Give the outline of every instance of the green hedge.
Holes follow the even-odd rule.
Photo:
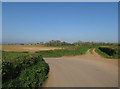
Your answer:
[[[40,60],[37,64],[31,67],[27,68],[26,69],[21,71],[21,73],[17,78],[13,79],[10,80],[4,83],[3,86],[5,88],[16,87],[16,89],[19,87],[26,87],[27,89],[27,87],[31,89],[37,88],[40,87],[47,78],[47,75],[49,71],[49,67],[45,62],[44,60]]]
[[[2,64],[2,72],[3,84],[6,80],[7,81],[10,79],[16,78],[20,73],[22,69],[24,69],[31,66],[35,64],[41,59],[43,58],[40,56],[34,57],[26,56],[24,57],[21,58],[21,57],[17,59],[13,62],[9,62],[3,61]]]
[[[99,47],[99,49],[103,52],[104,52],[110,56],[112,56],[116,54],[116,50],[108,47]]]
[[[102,51],[98,48],[101,48],[99,47],[95,49],[96,52],[102,56],[106,58],[113,59],[119,59],[118,49],[116,48],[117,49],[112,49],[116,51],[115,54],[111,55],[111,56],[106,53],[107,52]]]
[[[20,54],[17,53],[5,52],[9,55],[4,54],[3,56],[2,69],[2,80],[3,88],[17,87],[21,86],[22,87],[37,87],[41,86],[44,81],[47,77],[47,74],[49,70],[49,68],[45,61],[43,60],[42,56],[36,55],[24,55],[20,53]],[[9,56],[11,60],[12,58],[12,61],[7,61],[9,60],[5,58],[9,58]]]

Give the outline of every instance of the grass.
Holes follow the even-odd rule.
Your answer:
[[[41,57],[56,57],[69,56],[81,55],[86,53],[86,51],[91,47],[88,47],[84,46],[86,47],[81,46],[83,47],[77,46],[79,47],[76,46],[74,47],[67,47],[63,49],[58,49],[46,51],[37,51],[36,54],[41,55],[43,56]]]
[[[93,49],[95,48],[91,48],[90,51],[91,54],[93,54]]]
[[[2,58],[4,62],[4,60],[10,62],[17,60],[15,59],[17,59],[21,57],[24,57],[29,55],[31,55],[26,52],[7,52],[3,51],[2,54]]]

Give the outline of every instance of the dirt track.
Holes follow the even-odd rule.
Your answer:
[[[92,55],[89,51],[89,49],[85,55],[77,56],[66,57],[56,58],[44,58],[47,63],[48,63],[50,67],[50,71],[48,77],[48,78],[44,84],[43,83],[43,87],[114,87],[118,86],[118,60],[108,59],[106,59],[100,56],[93,50],[94,55],[93,53]]]

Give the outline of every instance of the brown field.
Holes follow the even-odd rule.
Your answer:
[[[8,51],[21,52],[33,52],[37,51],[48,50],[61,49],[60,47],[46,47],[38,45],[2,45],[2,50],[4,51]]]

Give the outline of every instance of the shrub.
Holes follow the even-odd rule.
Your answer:
[[[2,64],[2,72],[3,76],[2,74],[3,80],[3,82],[8,81],[10,79],[14,79],[15,78],[20,74],[21,70],[31,66],[35,64],[41,59],[43,58],[40,56],[33,57],[27,56],[23,57],[21,57],[17,59],[13,62],[8,62],[4,61]]]
[[[20,77],[19,75],[16,79],[9,80],[9,81],[4,83],[3,86],[4,88],[9,87],[9,88],[12,87],[18,87],[16,88],[21,87],[27,87],[31,89],[34,88],[40,87],[47,77],[47,75],[49,71],[49,67],[45,62],[45,61],[41,59],[42,60],[38,60],[40,61],[35,65],[31,67],[25,69],[21,71]]]
[[[108,47],[99,47],[99,49],[103,52],[104,52],[110,56],[112,56],[116,54],[116,50]]]
[[[44,82],[47,77],[48,71],[49,73],[49,68],[48,66],[43,59],[42,56],[33,54],[31,55],[27,53],[28,54],[24,53],[10,52],[3,52],[3,56],[1,57],[3,57],[2,68],[2,76],[3,82],[2,80],[3,88],[18,87],[30,87],[28,88],[35,87],[33,88],[41,86],[43,82]]]

